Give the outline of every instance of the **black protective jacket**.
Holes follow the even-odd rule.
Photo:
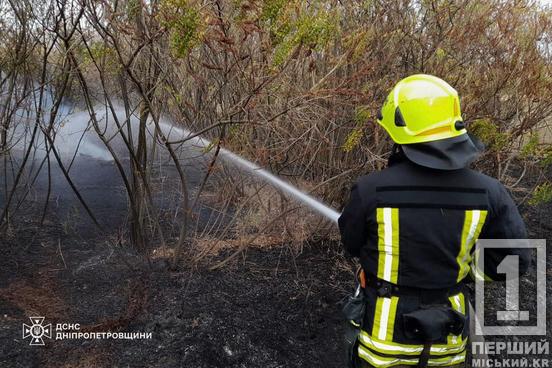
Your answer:
[[[383,170],[361,177],[352,189],[350,199],[339,219],[339,225],[344,247],[353,256],[359,257],[364,271],[378,277],[384,274],[378,268],[382,247],[378,248],[385,225],[384,216],[377,217],[388,208],[387,215],[392,215],[388,230],[397,225],[396,233],[386,236],[397,237],[398,259],[391,271],[397,271],[396,279],[388,281],[398,284],[424,288],[440,288],[453,286],[467,275],[471,254],[474,250],[473,243],[478,239],[526,239],[525,225],[510,195],[501,183],[495,179],[467,168],[449,171],[424,168],[405,159]],[[485,275],[494,280],[504,279],[504,274],[498,274],[496,268],[507,254],[520,254],[520,269],[522,273],[527,269],[529,258],[527,251],[511,249],[488,249],[485,253]]]
[[[526,239],[526,231],[522,218],[506,189],[497,180],[467,168],[455,170],[436,170],[417,165],[404,158],[386,169],[361,177],[352,189],[350,199],[339,219],[339,225],[345,249],[352,255],[358,257],[368,279],[398,290],[411,289],[407,295],[396,293],[384,294],[385,288],[369,287],[365,288],[366,308],[361,324],[357,349],[358,357],[375,367],[388,367],[405,364],[416,365],[424,349],[424,341],[412,335],[407,327],[406,320],[420,311],[427,312],[427,305],[441,305],[468,322],[469,315],[467,290],[460,285],[469,276],[482,276],[495,280],[504,279],[505,275],[497,272],[497,267],[506,255],[517,254],[520,260],[519,271],[525,272],[530,259],[526,250],[493,248],[485,251],[484,273],[472,273],[482,268],[473,266],[472,260],[477,239]],[[453,365],[465,361],[469,323],[463,323],[461,328],[441,334],[432,344],[429,353],[429,365]],[[438,320],[439,313],[449,313],[442,310],[428,317],[430,324]],[[430,328],[443,331],[438,325]],[[443,326],[448,326],[448,321],[442,321]]]

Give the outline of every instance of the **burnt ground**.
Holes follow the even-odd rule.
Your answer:
[[[221,269],[210,271],[208,267],[229,254],[222,253],[197,265],[184,264],[177,270],[168,270],[166,258],[154,258],[150,264],[130,248],[118,245],[117,241],[126,225],[126,199],[113,164],[82,157],[71,173],[88,204],[106,231],[97,230],[89,219],[59,172],[53,171],[49,214],[42,228],[38,226],[47,184],[46,177],[40,177],[31,196],[25,201],[7,234],[0,239],[0,367],[303,367],[314,366],[339,367],[341,359],[341,322],[338,303],[352,287],[352,275],[335,245],[314,244],[305,246],[299,253],[284,245],[267,249],[251,249]],[[22,339],[22,323],[30,324],[30,316],[44,316],[46,323],[55,323],[79,323],[81,332],[151,332],[151,339],[133,340],[58,340],[45,338],[45,346],[29,346],[29,339]],[[200,176],[191,167],[190,186],[195,185]]]
[[[0,363],[5,367],[294,367],[316,366],[339,367],[340,320],[336,305],[343,295],[342,287],[349,281],[347,274],[331,267],[335,252],[325,247],[314,247],[299,255],[282,249],[248,251],[247,256],[219,271],[209,271],[202,267],[168,273],[161,264],[154,263],[152,271],[137,257],[124,253],[115,254],[109,249],[93,249],[80,252],[84,256],[79,260],[77,252],[65,252],[66,269],[53,248],[40,250],[50,253],[50,260],[37,272],[35,259],[25,265],[19,264],[20,276],[2,292],[2,323],[0,338],[3,342]],[[50,323],[81,323],[81,331],[109,331],[152,332],[152,338],[148,340],[123,341],[105,340],[46,341],[46,347],[29,346],[20,337],[21,323],[30,315],[44,315]],[[121,261],[122,256],[134,270]]]
[[[44,181],[38,183],[35,197],[28,197],[9,232],[0,241],[0,367],[330,367],[341,367],[341,322],[338,303],[352,288],[351,264],[342,257],[336,244],[313,244],[305,246],[299,254],[284,246],[267,249],[250,249],[221,270],[209,271],[208,264],[184,265],[176,271],[169,271],[163,258],[153,259],[151,266],[130,248],[116,245],[116,240],[125,225],[126,200],[111,163],[84,159],[81,165],[75,166],[73,174],[92,208],[108,232],[103,233],[93,227],[59,173],[54,173],[52,207],[46,223],[38,229],[36,221],[42,206]],[[80,323],[82,332],[143,332],[153,334],[150,340],[65,340],[45,339],[45,346],[31,346],[21,336],[22,323],[30,323],[29,316],[44,316],[47,323]],[[550,206],[523,209],[532,237],[551,239]],[[497,286],[490,291],[491,298],[502,301],[503,287]],[[522,282],[522,289],[534,289],[534,281],[526,277]],[[521,300],[522,307],[534,312],[530,298]],[[219,254],[217,259],[223,259],[228,254]]]

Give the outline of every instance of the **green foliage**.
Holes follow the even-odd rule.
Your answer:
[[[552,145],[548,144],[543,150],[542,158],[540,162],[543,167],[544,165],[544,167],[552,165]]]
[[[363,9],[365,11],[370,11],[374,5],[373,0],[363,0],[361,4],[361,9]]]
[[[532,156],[534,156],[538,154],[539,144],[539,137],[536,133],[531,135],[531,136],[527,142],[522,148],[520,151],[520,157],[523,158],[528,158]]]
[[[356,127],[350,132],[342,146],[343,152],[350,152],[356,148],[360,143],[365,131],[365,122],[370,119],[370,115],[369,111],[366,107],[362,106],[355,110],[354,119],[356,123]]]
[[[93,42],[90,47],[90,54],[91,52],[93,58],[97,60],[100,59],[107,57],[111,57],[115,55],[115,50],[111,47],[107,45],[103,42]]]
[[[368,43],[372,34],[371,32],[367,31],[360,31],[362,32],[354,33],[346,37],[343,41],[345,48],[352,51],[350,57],[349,62],[352,63],[358,62],[363,56],[365,52],[368,47]]]
[[[548,203],[552,201],[552,183],[546,182],[536,187],[529,202],[529,204],[534,206],[539,204]]]
[[[288,2],[287,0],[264,0],[262,6],[262,10],[260,20],[267,21],[271,23],[275,23],[278,19],[285,7]]]
[[[363,106],[359,106],[361,107],[356,108],[354,118],[358,125],[359,124],[363,124],[371,118],[371,115],[367,107]]]
[[[364,131],[365,130],[361,127],[355,127],[349,134],[346,139],[346,140],[342,146],[343,151],[346,152],[350,152],[354,149],[360,144]]]
[[[171,50],[176,57],[185,57],[198,44],[201,37],[202,24],[201,15],[198,9],[188,0],[164,0],[161,5],[163,15],[162,24],[169,29],[170,35]]]
[[[95,68],[94,63],[98,64],[98,66],[102,68],[104,72],[110,73],[114,73],[120,70],[121,66],[118,59],[115,49],[104,41],[92,41],[88,47],[88,50],[83,44],[76,49],[76,53],[79,55],[81,67],[85,68],[85,69],[90,67]]]
[[[273,57],[272,63],[274,68],[283,64],[290,56],[295,47],[302,46],[315,50],[322,50],[337,34],[339,16],[336,11],[329,11],[315,1],[307,7],[299,2],[292,1],[272,0],[264,0],[260,20],[267,23],[271,41],[274,46]]]
[[[533,133],[527,142],[520,151],[520,157],[523,159],[532,159],[536,161],[543,167],[545,167],[552,164],[552,144],[540,143],[540,138],[538,133]]]
[[[443,59],[447,56],[447,52],[442,48],[441,49],[440,47],[435,50],[435,54],[438,59]]]
[[[141,9],[141,4],[140,0],[128,0],[126,4],[126,13],[128,18],[131,19],[137,16],[139,13]]]
[[[299,18],[298,23],[298,28],[296,36],[295,35],[296,42],[305,44],[314,47],[322,48],[330,41],[337,27],[336,21],[332,19],[334,14],[325,12],[314,16],[307,15],[307,16]]]
[[[508,145],[510,141],[510,137],[508,133],[500,132],[497,125],[493,123],[490,119],[479,119],[470,124],[470,131],[483,142],[485,143],[488,149],[492,150],[499,151],[503,149]]]
[[[287,59],[293,49],[295,45],[291,42],[283,42],[275,49],[273,57],[273,66],[277,67],[278,66],[282,65]]]

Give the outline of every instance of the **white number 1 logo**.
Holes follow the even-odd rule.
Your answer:
[[[505,274],[506,276],[506,311],[497,311],[497,320],[506,321],[525,321],[529,320],[529,311],[519,311],[519,256],[515,255],[507,255],[497,268],[498,273]]]

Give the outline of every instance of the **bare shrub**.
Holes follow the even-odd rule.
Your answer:
[[[60,126],[59,107],[64,99],[78,100],[90,116],[89,126],[111,154],[128,195],[130,244],[150,255],[152,244],[172,248],[175,264],[194,244],[191,238],[216,239],[230,243],[242,238],[238,250],[264,237],[298,245],[329,233],[331,226],[260,182],[237,177],[233,167],[220,164],[220,148],[229,148],[339,208],[354,177],[384,167],[391,143],[374,119],[386,95],[397,80],[414,73],[432,73],[450,82],[462,96],[463,113],[469,128],[489,146],[478,167],[526,193],[536,188],[535,199],[549,199],[545,173],[550,164],[550,116],[552,112],[552,12],[533,1],[436,1],[334,1],[230,0],[88,1],[11,2],[1,9],[4,29],[0,35],[4,52],[0,58],[0,155],[7,161],[17,140],[24,139],[24,160],[4,184],[8,196],[0,222],[6,225],[33,183],[23,174],[36,143],[44,141],[47,155],[39,169],[57,163],[76,194],[80,193],[59,156],[56,134]],[[190,188],[186,170],[181,163],[181,150],[194,136],[169,138],[162,127],[167,116],[174,124],[209,138],[212,143],[195,151],[206,156],[198,188]],[[177,209],[169,221],[155,199],[159,175],[154,162],[159,153],[169,158],[178,179]],[[112,131],[101,118],[101,110],[112,114]],[[27,122],[13,116],[24,111],[33,112]],[[537,178],[530,188],[523,185],[526,174]],[[79,197],[89,216],[95,218],[83,198]],[[43,102],[49,93],[51,104]]]

